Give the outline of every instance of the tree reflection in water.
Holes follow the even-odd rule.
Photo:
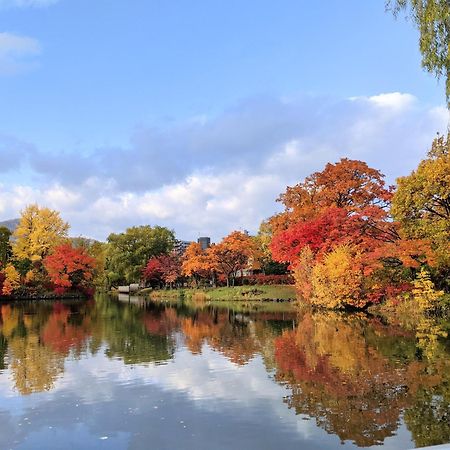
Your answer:
[[[450,441],[450,354],[443,324],[429,318],[407,329],[397,324],[388,325],[378,318],[363,315],[326,312],[254,312],[238,311],[230,306],[211,306],[183,303],[167,305],[148,302],[126,303],[99,296],[95,301],[59,303],[46,302],[5,305],[1,306],[0,337],[0,371],[9,370],[15,389],[22,395],[51,390],[59,377],[63,376],[65,361],[86,358],[102,352],[109,358],[119,360],[124,364],[164,364],[173,359],[176,349],[200,356],[206,347],[222,355],[235,365],[244,365],[254,358],[260,358],[275,381],[288,389],[288,395],[282,401],[297,413],[315,420],[318,426],[346,441],[352,441],[359,446],[382,444],[387,437],[394,435],[403,419],[418,447]]]
[[[383,326],[379,320],[360,315],[345,315],[331,312],[305,313],[300,319],[296,330],[283,333],[275,342],[275,357],[278,369],[276,379],[290,387],[291,393],[284,401],[298,413],[314,418],[319,426],[340,437],[341,441],[350,440],[359,446],[369,446],[383,443],[384,439],[395,434],[400,422],[401,413],[405,410],[405,421],[417,444],[426,445],[450,440],[448,380],[450,371],[449,355],[445,352],[433,359],[427,358],[420,360],[415,359],[416,338],[415,334],[392,326]],[[426,411],[431,422],[427,425],[420,419],[421,415],[427,416]],[[432,429],[438,427],[439,433]]]

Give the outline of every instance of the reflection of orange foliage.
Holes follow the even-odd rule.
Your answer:
[[[60,303],[55,303],[52,313],[41,332],[41,338],[44,345],[47,345],[55,351],[66,354],[73,348],[80,349],[87,340],[90,334],[88,324],[85,320],[79,327],[69,323],[69,319],[71,314],[70,309]]]
[[[17,326],[19,319],[19,311],[16,309],[12,309],[10,305],[6,304],[1,306],[2,326],[1,330],[5,337],[9,337]]]
[[[143,322],[145,327],[150,334],[158,335],[163,336],[169,335],[173,330],[177,328],[178,324],[178,318],[175,309],[171,308],[166,308],[164,311],[156,313],[157,312],[148,312],[144,315]]]
[[[182,329],[184,334],[186,338],[186,346],[193,354],[197,354],[201,353],[201,349],[204,342],[206,338],[213,336],[219,332],[218,326],[211,323],[205,323],[205,321],[199,322],[200,321],[195,321],[191,318],[187,318],[182,321]]]
[[[250,361],[255,355],[258,350],[258,348],[254,340],[251,336],[238,336],[233,333],[228,336],[223,335],[218,339],[213,339],[209,342],[211,346],[222,353],[232,362],[239,365],[244,365]]]
[[[405,374],[390,365],[389,361],[366,343],[363,332],[364,320],[357,318],[345,322],[337,316],[326,314],[305,314],[296,331],[286,332],[275,341],[275,356],[278,368],[277,379],[289,384],[292,389],[292,395],[286,402],[299,413],[307,414],[316,418],[317,422],[328,431],[336,434],[343,440],[352,439],[356,444],[364,446],[381,443],[385,437],[392,435],[396,429],[400,412],[408,403],[410,399],[405,389]]]
[[[213,314],[209,311],[201,311],[196,314],[194,318],[187,318],[182,321],[182,329],[186,338],[186,345],[192,353],[200,353],[203,343],[206,342],[214,349],[218,351],[228,358],[231,362],[241,365],[246,364],[255,354],[257,350],[257,345],[253,337],[249,335],[248,325],[239,323],[230,319],[228,312],[217,312]]]

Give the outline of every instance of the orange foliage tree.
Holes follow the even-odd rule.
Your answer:
[[[95,267],[95,259],[88,255],[84,248],[74,248],[69,244],[64,244],[55,248],[54,252],[45,258],[43,262],[45,268],[48,274],[56,292],[63,293],[69,289],[82,290],[90,287],[93,278]]]
[[[289,263],[294,273],[302,297],[309,295],[311,299],[320,299],[319,304],[330,307],[354,306],[363,307],[374,300],[380,301],[387,289],[380,289],[379,281],[389,282],[389,276],[379,276],[379,272],[393,270],[398,272],[398,267],[415,268],[426,262],[430,263],[433,258],[428,242],[402,238],[401,226],[390,218],[390,203],[394,188],[385,186],[384,175],[360,161],[341,159],[337,164],[327,164],[323,172],[316,172],[294,187],[288,187],[278,200],[285,204],[285,211],[269,220],[273,234],[270,247],[274,261]],[[352,280],[358,283],[339,283],[330,281],[336,279],[338,265],[348,267],[346,274],[353,273]],[[301,265],[305,249],[313,255],[304,275]],[[367,277],[376,274],[378,283],[367,283],[363,290],[361,276]],[[321,266],[316,269],[315,282],[312,282],[313,271],[311,264]],[[356,258],[347,254],[343,248],[352,248],[352,254],[359,254]],[[407,275],[412,280],[414,274]],[[353,295],[348,291],[354,288]],[[377,289],[377,295],[371,295]]]
[[[199,286],[200,280],[210,277],[213,266],[209,257],[208,259],[208,254],[203,250],[200,244],[196,243],[191,243],[186,250],[183,256],[182,269],[183,276],[191,277],[194,281],[195,285]]]
[[[278,225],[283,224],[285,228],[294,223],[314,219],[329,207],[343,208],[350,213],[364,213],[374,219],[378,217],[384,217],[392,195],[392,187],[386,188],[383,174],[377,170],[370,168],[365,162],[344,158],[334,164],[328,163],[323,171],[314,173],[306,178],[303,182],[287,189],[278,199],[285,207],[285,211],[271,220],[275,225],[273,229],[274,233],[281,231]]]
[[[211,265],[218,272],[222,274],[226,277],[227,285],[233,284],[237,275],[247,268],[250,261],[254,254],[254,243],[251,237],[244,233],[238,231],[234,231],[223,239],[219,244],[213,246],[208,249],[208,254]]]

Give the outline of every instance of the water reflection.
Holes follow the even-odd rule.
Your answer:
[[[406,410],[405,423],[412,432],[415,443],[420,446],[450,441],[450,406],[449,401],[450,361],[446,352],[436,359],[416,360],[416,353],[423,343],[419,340],[417,349],[415,334],[394,326],[383,325],[380,320],[361,315],[344,316],[333,312],[320,312],[315,314],[307,313],[302,316],[296,330],[283,333],[276,341],[277,380],[288,384],[292,393],[284,401],[299,414],[306,414],[315,419],[318,425],[339,436],[342,441],[352,440],[359,446],[369,446],[383,443],[386,438],[393,435],[398,429],[402,412]],[[420,418],[427,407],[429,423],[425,425]]]
[[[26,303],[1,306],[0,337],[0,405],[9,398],[26,395],[31,401],[62,402],[67,414],[64,427],[80,420],[79,412],[69,414],[76,406],[63,403],[64,397],[83,391],[95,409],[85,412],[90,427],[101,422],[104,429],[121,431],[111,448],[128,448],[132,439],[136,448],[146,448],[149,429],[145,440],[134,428],[139,418],[147,420],[155,399],[149,395],[148,382],[164,390],[154,394],[161,401],[169,402],[177,391],[177,406],[157,419],[164,420],[186,411],[189,418],[210,421],[210,428],[220,424],[233,429],[234,435],[217,430],[216,439],[226,448],[237,443],[229,439],[248,440],[247,448],[255,448],[267,441],[267,435],[259,444],[256,435],[264,430],[286,449],[301,444],[306,448],[332,448],[341,442],[362,447],[382,444],[395,447],[420,446],[450,442],[450,354],[445,324],[423,322],[413,329],[384,323],[381,319],[364,315],[306,311],[300,314],[281,305],[268,306],[261,311],[215,305],[181,303],[164,305],[139,299],[99,297],[89,302]],[[98,415],[106,402],[114,409],[127,405],[128,421],[109,415],[109,425]],[[101,388],[89,392],[88,382],[80,388],[80,379],[96,376],[101,372],[105,359],[114,364],[100,376]],[[184,448],[202,448],[208,432],[200,428]],[[122,377],[130,377],[127,367],[133,370],[137,379],[132,392],[121,392]],[[0,416],[15,414],[13,404],[10,411],[0,409]],[[3,446],[15,448],[12,442],[0,440]],[[31,395],[46,392],[53,397]],[[200,360],[207,371],[199,372]],[[204,416],[204,409],[211,410],[207,420]],[[90,366],[88,375],[80,370]],[[49,407],[41,411],[44,417]],[[55,409],[64,407],[54,403]]]

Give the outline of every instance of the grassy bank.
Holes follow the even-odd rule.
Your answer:
[[[225,287],[202,289],[185,289],[163,290],[157,290],[149,292],[150,297],[154,299],[176,299],[182,297],[186,299],[213,301],[260,301],[277,302],[291,301],[295,300],[296,295],[294,286],[288,285],[256,285],[254,286],[245,286]]]

